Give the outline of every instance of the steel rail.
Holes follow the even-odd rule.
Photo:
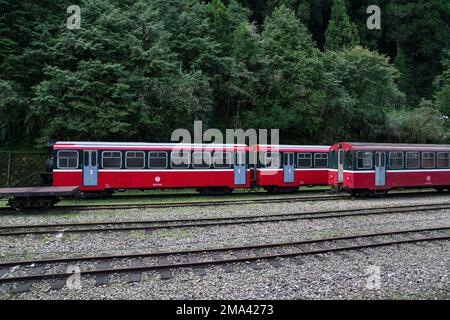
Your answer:
[[[326,200],[343,200],[352,198],[348,195],[327,195],[323,196],[310,196],[277,198],[251,199],[235,200],[213,201],[194,201],[184,202],[162,203],[131,204],[92,205],[64,205],[58,206],[48,209],[49,211],[64,210],[82,211],[103,210],[135,209],[169,208],[186,207],[199,207],[220,206],[233,205],[256,204],[262,203],[285,202],[321,201]],[[0,211],[13,211],[13,209],[6,207],[0,209]]]
[[[433,228],[415,229],[375,233],[307,240],[293,242],[275,243],[231,247],[213,248],[208,248],[192,250],[141,253],[84,257],[76,257],[56,258],[22,261],[13,261],[0,263],[1,268],[19,265],[38,264],[91,261],[121,259],[152,257],[175,255],[185,255],[202,253],[247,250],[303,245],[335,241],[340,241],[378,237],[405,234],[442,231],[450,230],[450,226]],[[371,243],[312,250],[270,254],[244,257],[202,261],[149,265],[134,267],[108,268],[93,270],[82,270],[79,275],[89,275],[106,274],[125,273],[163,269],[223,264],[249,261],[291,257],[296,256],[316,254],[359,249],[425,241],[450,240],[450,235],[408,239],[399,239],[392,241]],[[62,272],[60,273],[38,274],[13,277],[6,277],[0,278],[0,283],[6,283],[36,280],[40,280],[69,277],[74,273]]]
[[[444,203],[439,204],[411,205],[389,207],[373,208],[363,208],[343,210],[336,211],[332,210],[309,212],[245,216],[205,218],[165,220],[146,220],[124,221],[98,222],[73,223],[37,225],[22,225],[0,226],[0,236],[16,236],[34,234],[71,233],[96,232],[125,231],[138,230],[151,230],[181,228],[196,227],[202,227],[228,225],[262,223],[302,220],[308,220],[371,215],[382,214],[405,213],[420,211],[433,211],[450,209],[450,204]],[[77,227],[100,226],[95,228],[79,228]],[[135,225],[140,224],[142,226],[129,226],[123,227],[123,225]],[[99,227],[102,226],[118,226],[120,227]],[[5,230],[16,230],[14,231],[3,231]],[[60,228],[58,229],[48,229],[50,228]],[[17,229],[26,229],[22,230],[17,231]]]

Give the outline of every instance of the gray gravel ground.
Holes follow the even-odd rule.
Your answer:
[[[223,298],[230,299],[327,298],[348,299],[361,298],[365,299],[402,298],[448,299],[449,290],[448,277],[450,258],[450,241],[426,244],[422,246],[408,245],[369,249],[362,252],[349,252],[345,255],[327,254],[324,259],[317,257],[302,257],[299,264],[297,259],[282,259],[282,267],[275,268],[266,262],[260,262],[262,270],[253,270],[249,264],[235,264],[233,273],[225,273],[220,266],[206,267],[206,277],[197,276],[191,269],[176,269],[171,280],[161,280],[157,272],[143,273],[144,282],[127,284],[127,275],[113,275],[106,286],[95,287],[93,278],[82,279],[82,289],[49,290],[49,282],[35,283],[30,291],[22,294],[11,294],[7,286],[0,286],[0,299],[61,299],[65,298],[82,299],[102,298],[115,299],[206,299]],[[244,225],[166,230],[150,233],[141,231],[81,234],[65,234],[60,237],[50,236],[0,237],[0,261],[46,256],[117,253],[182,249],[321,238],[339,235],[450,225],[449,211],[442,210],[434,212],[357,217]],[[63,217],[66,222],[75,221],[191,218],[195,216],[247,215],[323,210],[373,207],[444,202],[450,202],[450,195],[426,198],[395,198],[315,202],[261,204],[212,208],[187,208],[136,210],[76,213],[57,216],[51,214],[27,216],[0,216],[0,225],[22,223],[46,223],[59,222]],[[379,267],[381,279],[380,288],[367,289],[369,267],[376,273]],[[121,265],[128,265],[130,261],[124,261]]]

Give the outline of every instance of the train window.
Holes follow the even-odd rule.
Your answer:
[[[167,168],[168,162],[168,156],[167,152],[163,152],[153,151],[148,153],[148,158],[149,156],[148,162],[149,168]]]
[[[422,167],[425,168],[434,168],[435,166],[435,153],[433,152],[423,152],[422,155]]]
[[[84,166],[89,166],[89,153],[88,151],[84,151]]]
[[[283,155],[283,165],[293,166],[294,164],[294,154],[289,152],[285,152]]]
[[[171,154],[171,167],[174,168],[189,168],[190,156],[190,152],[186,151],[178,150],[176,151],[172,151]]]
[[[449,168],[450,166],[450,153],[448,152],[439,152],[437,155],[437,167],[440,168]]]
[[[312,167],[312,154],[310,153],[298,153],[297,156],[297,167],[300,168],[308,168]]]
[[[373,153],[371,152],[365,152],[359,151],[361,152],[357,152],[357,168],[360,169],[370,169],[372,168],[373,158]]]
[[[122,153],[119,151],[104,151],[102,154],[102,167],[105,168],[121,168],[122,164]]]
[[[78,152],[76,151],[62,151],[62,150],[57,152],[57,167],[63,169],[74,169],[78,168]]]
[[[314,167],[319,168],[324,167],[322,168],[328,167],[328,154],[326,153],[317,153],[315,154],[314,155]]]
[[[91,165],[93,166],[97,166],[97,153],[98,152],[94,151],[92,152],[91,153]]]
[[[278,152],[264,152],[263,155],[263,166],[267,167],[268,168],[279,168],[280,166],[280,153]]]
[[[127,151],[126,154],[126,159],[125,164],[126,168],[144,168],[145,164],[145,153],[142,151]]]
[[[231,166],[232,161],[231,160],[231,153],[229,152],[215,152],[213,158],[213,162],[214,168],[230,168]]]
[[[420,157],[419,152],[407,152],[406,155],[406,168],[419,168],[420,164]]]
[[[402,169],[404,164],[404,157],[403,152],[390,152],[389,155],[389,168],[392,169]]]
[[[246,157],[245,152],[239,151],[235,153],[235,164],[238,165],[246,165]]]
[[[210,168],[211,164],[211,152],[204,151],[206,152],[193,152],[192,155],[192,164],[193,168]]]

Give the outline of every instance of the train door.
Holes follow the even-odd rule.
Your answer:
[[[86,186],[97,186],[98,184],[98,166],[97,151],[85,150],[83,156],[83,185]]]
[[[234,170],[234,184],[237,185],[245,185],[246,183],[246,153],[241,151],[235,153]]]
[[[290,183],[294,182],[294,153],[286,153],[286,151],[283,155],[283,162],[284,182],[286,183]]]
[[[343,183],[344,175],[343,170],[344,172],[345,154],[343,149],[339,149],[338,152],[338,166],[337,179],[337,183]]]
[[[386,156],[385,152],[376,152],[375,155],[375,186],[385,186],[386,174]]]

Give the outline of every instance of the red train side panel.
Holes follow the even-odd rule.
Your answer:
[[[258,165],[256,169],[256,185],[264,187],[274,186],[279,187],[296,187],[306,185],[328,185],[328,165],[318,168],[314,167],[314,154],[319,153],[328,156],[329,146],[291,146],[255,145],[250,149],[258,151],[258,156],[262,156],[266,152],[278,152],[280,155],[279,168],[267,168],[260,165],[262,159],[258,159]],[[306,154],[311,154],[311,166],[307,168],[306,167],[300,168],[297,157],[299,153]],[[288,157],[285,157],[285,154],[294,154],[294,162],[291,167],[285,167],[285,159],[289,161]],[[292,169],[293,178],[287,181],[285,171],[291,169]]]
[[[193,145],[134,143],[71,142],[59,142],[54,145],[55,156],[60,152],[77,152],[77,159],[73,161],[73,168],[61,168],[58,161],[54,164],[53,175],[53,186],[80,186],[81,191],[102,191],[106,189],[140,189],[163,188],[199,188],[216,187],[239,188],[249,188],[251,184],[250,169],[246,163],[245,156],[248,152],[248,147],[244,145]],[[192,156],[192,152],[221,152],[228,153],[233,156],[244,153],[243,164],[235,165],[233,159],[229,168],[217,168],[212,166],[203,169],[193,168],[191,163],[190,168],[171,168],[169,155],[171,151],[185,150]],[[145,164],[141,169],[128,169],[125,164],[126,152],[139,152],[144,154]],[[106,152],[119,152],[121,156],[120,168],[111,169],[103,167],[102,154]],[[166,166],[161,169],[150,168],[148,164],[150,152],[160,152],[167,153]],[[86,184],[83,177],[94,167],[95,183],[90,185]],[[96,152],[91,160],[92,152]],[[65,160],[64,165],[71,160]],[[87,152],[89,156],[84,158]]]
[[[331,165],[328,176],[328,183],[333,186],[346,188],[352,190],[360,189],[373,190],[386,190],[398,188],[429,187],[450,188],[450,146],[446,145],[388,144],[366,143],[350,143],[342,142],[331,146],[330,151]],[[423,163],[424,153],[434,159],[434,164],[429,168],[424,168]],[[392,154],[397,157],[395,163],[391,163]],[[364,155],[368,156],[366,163],[362,163]],[[341,178],[337,179],[340,173]],[[413,155],[415,160],[413,165]],[[441,157],[439,162],[436,160]],[[412,162],[407,163],[408,159]]]

